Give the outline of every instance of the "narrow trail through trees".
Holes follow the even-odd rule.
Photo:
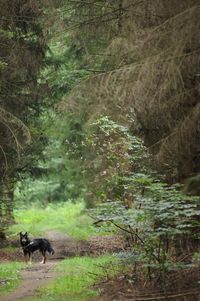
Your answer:
[[[109,252],[113,252],[118,251],[123,249],[124,242],[122,238],[117,236],[91,236],[88,241],[84,240],[77,240],[63,233],[55,231],[49,231],[45,236],[51,243],[56,253],[53,256],[49,255],[46,264],[40,263],[41,259],[41,254],[38,252],[34,253],[33,259],[33,263],[22,270],[21,274],[22,282],[20,286],[12,292],[9,293],[1,298],[1,301],[10,301],[23,300],[29,297],[37,297],[39,294],[37,290],[45,284],[52,281],[63,274],[54,270],[55,266],[61,261],[68,258],[76,256],[86,256],[93,255],[97,256]],[[101,301],[101,298],[95,298],[95,301]],[[104,301],[108,300],[104,296]],[[94,301],[94,299],[89,300]]]
[[[41,286],[50,281],[59,275],[58,273],[54,272],[53,271],[53,267],[54,268],[57,262],[58,261],[54,261],[50,260],[52,261],[48,261],[45,265],[40,263],[34,263],[30,266],[29,266],[24,270],[23,270],[21,275],[22,279],[22,284],[14,291],[7,295],[3,297],[2,297],[1,301],[6,301],[23,300],[23,299],[31,296],[35,296],[35,294],[37,294],[36,290]]]
[[[62,233],[52,231],[47,233],[46,237],[50,240],[55,251],[55,255],[48,257],[46,264],[40,263],[40,253],[34,256],[32,265],[28,265],[21,273],[22,281],[21,285],[14,291],[2,297],[0,301],[9,301],[22,300],[29,297],[37,295],[37,289],[47,283],[51,281],[62,274],[54,271],[54,268],[59,261],[67,257],[78,255],[86,253],[87,242],[82,241],[78,241]]]

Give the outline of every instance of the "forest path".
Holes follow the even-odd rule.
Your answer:
[[[50,281],[58,276],[59,274],[55,272],[53,272],[53,268],[54,268],[57,262],[58,261],[49,261],[45,264],[39,263],[34,263],[23,270],[21,274],[22,280],[22,284],[14,291],[6,295],[1,298],[1,301],[9,301],[22,300],[31,296],[36,296],[37,292],[36,291],[39,287]]]
[[[83,240],[77,240],[63,233],[56,231],[49,231],[45,236],[50,242],[55,252],[53,256],[52,255],[48,256],[45,264],[40,263],[41,259],[42,260],[40,252],[35,252],[33,256],[33,261],[32,265],[28,264],[26,268],[22,270],[21,275],[22,281],[20,286],[15,290],[11,292],[6,295],[1,297],[0,301],[7,301],[26,300],[30,297],[36,297],[36,299],[39,294],[37,290],[45,284],[52,281],[58,277],[63,274],[54,271],[54,267],[60,262],[64,259],[71,257],[77,256],[81,256],[94,254],[98,255],[103,254],[112,250],[113,252],[122,249],[124,243],[122,239],[117,236],[96,236],[90,237],[89,241]],[[97,296],[94,300],[93,298],[89,301],[102,301],[111,300],[104,297],[103,299]]]
[[[56,264],[68,256],[78,255],[84,252],[86,244],[86,242],[78,241],[72,238],[65,234],[56,231],[52,231],[47,233],[46,237],[51,243],[56,253],[52,256],[48,256],[46,264],[39,263],[42,259],[40,254],[35,253],[33,259],[33,263],[25,268],[21,273],[22,281],[21,285],[17,289],[10,293],[2,297],[1,296],[1,301],[11,301],[22,300],[32,296],[37,296],[37,289],[61,275],[60,273],[53,271]]]

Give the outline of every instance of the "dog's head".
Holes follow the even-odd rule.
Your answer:
[[[27,246],[25,245],[29,244],[30,241],[28,237],[28,233],[26,231],[24,234],[21,232],[19,233],[20,237],[20,242],[22,246]]]

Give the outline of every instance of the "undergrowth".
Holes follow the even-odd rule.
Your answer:
[[[19,273],[21,269],[25,266],[25,264],[18,262],[11,262],[7,263],[1,263],[0,266],[0,294],[6,293],[12,290],[13,290],[19,285],[20,281]]]
[[[92,233],[94,235],[95,229],[92,225],[91,219],[84,212],[84,202],[73,203],[71,202],[67,202],[65,203],[50,204],[45,208],[41,208],[32,206],[30,209],[15,209],[14,214],[16,224],[12,225],[9,230],[9,235],[15,235],[21,231],[28,232],[35,236],[40,235],[44,235],[46,232],[55,230],[63,232],[75,238],[80,239],[87,239]]]
[[[59,273],[63,274],[51,283],[47,285],[40,290],[39,297],[35,298],[27,299],[30,301],[60,301],[64,300],[77,301],[84,301],[93,296],[98,296],[99,292],[92,287],[96,283],[104,278],[110,277],[114,275],[118,272],[117,265],[117,259],[111,255],[107,255],[96,258],[86,257],[78,257],[70,259],[66,259],[58,264],[55,269]]]

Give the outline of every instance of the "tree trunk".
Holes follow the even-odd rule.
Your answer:
[[[0,183],[0,247],[2,246],[4,241],[5,241],[6,238],[5,233],[5,227],[4,210],[3,194],[3,190],[2,183]]]
[[[8,224],[13,224],[14,222],[13,207],[14,209],[14,185],[13,178],[8,178],[7,181],[4,194],[5,198],[6,208],[5,216]]]

